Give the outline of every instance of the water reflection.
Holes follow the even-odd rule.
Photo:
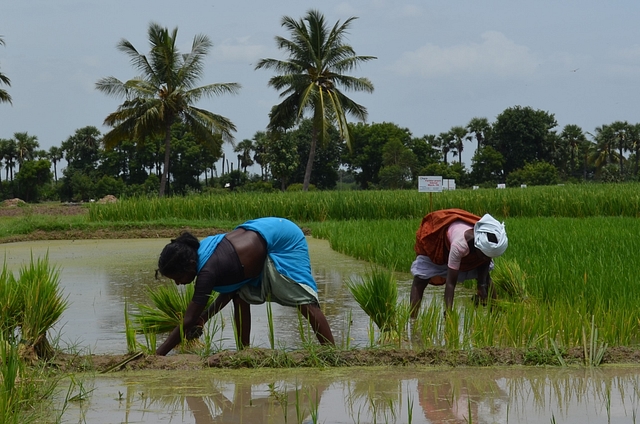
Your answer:
[[[93,389],[87,401],[70,405],[64,416],[66,422],[110,423],[161,422],[205,424],[212,423],[409,423],[536,423],[545,422],[570,423],[599,422],[622,423],[636,422],[638,407],[639,369],[635,367],[615,367],[596,370],[547,368],[487,369],[411,369],[405,368],[317,370],[255,370],[250,372],[211,370],[186,373],[180,371],[89,377],[86,387]]]

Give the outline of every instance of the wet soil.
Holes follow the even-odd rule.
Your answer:
[[[132,355],[92,355],[84,356],[64,354],[57,354],[51,361],[51,365],[62,371],[69,372],[87,371],[96,372],[116,372],[126,370],[196,370],[209,367],[237,369],[248,368],[355,367],[379,366],[434,367],[479,367],[502,366],[557,366],[561,365],[554,353],[511,348],[486,348],[467,351],[450,351],[438,348],[430,348],[422,350],[413,350],[386,348],[343,350],[325,349],[319,348],[315,351],[298,351],[286,352],[274,350],[249,348],[241,351],[222,351],[207,358],[192,354],[172,354],[167,356],[143,355],[121,366],[117,366]],[[640,350],[627,347],[613,347],[607,349],[601,364],[640,364]],[[563,353],[562,358],[567,366],[584,366],[584,352],[582,348],[574,348]]]
[[[193,370],[207,367],[230,368],[274,368],[352,366],[458,366],[561,365],[557,356],[553,351],[506,348],[486,348],[467,351],[453,351],[436,348],[413,350],[386,348],[347,350],[323,349],[319,347],[317,351],[303,351],[287,352],[264,349],[247,349],[240,351],[223,351],[206,358],[191,354],[174,354],[164,357],[152,355],[144,355],[112,370]],[[29,234],[0,238],[0,243],[40,240],[114,239],[151,238],[171,238],[183,231],[188,231],[200,238],[223,230],[191,228],[157,227],[150,226],[145,228],[135,228],[123,230],[103,229],[52,231],[36,231]],[[102,372],[127,359],[131,355],[76,355],[57,353],[51,362],[54,367],[64,371],[93,371]],[[0,217],[18,217],[28,215],[79,215],[88,213],[87,204],[30,204],[18,206],[0,206]],[[608,347],[603,358],[602,364],[640,364],[640,347]],[[573,348],[561,354],[566,365],[584,365],[584,349]]]

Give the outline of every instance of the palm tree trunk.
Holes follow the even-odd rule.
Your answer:
[[[305,172],[303,184],[303,191],[308,191],[313,164],[315,156],[315,152],[317,143],[318,134],[318,130],[314,127],[312,131],[312,136],[310,150]]]
[[[172,125],[168,124],[165,129],[165,141],[164,139],[165,148],[164,163],[161,180],[160,184],[159,197],[163,197],[165,194],[165,190],[168,178],[169,166],[170,156],[171,134],[171,126]]]

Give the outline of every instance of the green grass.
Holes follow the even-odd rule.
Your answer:
[[[334,250],[388,269],[408,272],[415,255],[413,248],[417,228],[433,202],[433,209],[452,207],[464,208],[479,215],[487,212],[505,221],[510,241],[509,248],[503,257],[496,259],[493,274],[500,298],[487,308],[475,308],[463,286],[456,290],[456,327],[443,321],[441,296],[432,304],[425,304],[413,332],[419,335],[422,346],[459,346],[465,349],[487,346],[510,347],[549,351],[555,346],[561,352],[568,348],[589,345],[590,334],[597,334],[596,354],[599,346],[637,346],[640,342],[640,282],[634,271],[640,267],[640,238],[632,236],[640,231],[640,183],[627,184],[575,185],[498,190],[459,190],[429,195],[412,191],[329,192],[213,195],[152,199],[126,199],[114,204],[90,205],[88,215],[77,217],[50,217],[26,216],[9,221],[0,219],[0,236],[43,229],[125,229],[163,227],[231,228],[245,220],[262,216],[284,216],[311,230],[314,237],[327,239]],[[401,316],[397,315],[395,325],[402,327]],[[6,289],[0,277],[0,293]]]
[[[320,221],[406,219],[419,219],[431,210],[432,204],[434,210],[455,207],[464,209],[479,215],[486,213],[499,217],[568,217],[617,216],[637,217],[640,209],[640,183],[620,184],[589,184],[545,187],[515,188],[500,190],[491,189],[447,191],[430,195],[413,190],[395,191],[335,191],[264,193],[247,193],[146,199],[127,199],[111,204],[90,204],[88,219],[92,222],[119,221],[162,221],[176,219],[191,221],[230,221],[239,222],[261,216],[282,216],[298,222]]]

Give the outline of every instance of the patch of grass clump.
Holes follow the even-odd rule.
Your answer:
[[[53,349],[47,337],[47,333],[58,321],[68,306],[67,298],[63,294],[60,287],[60,269],[49,264],[48,255],[43,258],[31,258],[30,262],[19,269],[18,279],[9,271],[5,262],[0,273],[0,318],[2,323],[0,329],[0,338],[10,343],[20,341],[22,355],[34,359],[40,358],[49,359],[54,355]]]

